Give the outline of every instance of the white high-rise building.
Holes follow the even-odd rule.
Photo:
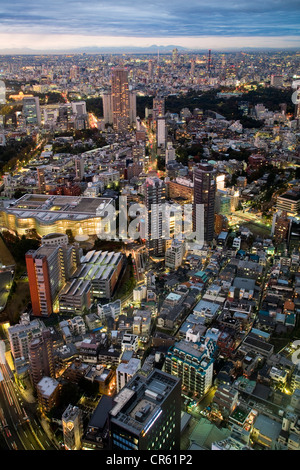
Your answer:
[[[165,154],[165,164],[167,165],[168,162],[173,161],[176,159],[175,149],[174,148],[171,142],[168,142]]]

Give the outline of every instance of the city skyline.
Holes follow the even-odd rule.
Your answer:
[[[65,0],[61,3],[56,0],[46,4],[44,0],[37,2],[33,0],[25,4],[23,0],[19,0],[13,4],[6,2],[1,7],[2,22],[0,28],[0,52],[19,50],[19,52],[63,52],[75,50],[79,51],[91,48],[141,48],[175,46],[196,50],[211,48],[218,50],[237,48],[297,48],[299,44],[299,3],[293,0],[286,2],[280,1],[254,2],[250,5],[243,0],[237,5],[231,1],[225,3],[218,0],[210,2],[193,0],[187,5],[176,0],[170,4],[162,0],[153,0],[149,2],[124,2],[120,0],[111,3],[106,0],[75,3]]]

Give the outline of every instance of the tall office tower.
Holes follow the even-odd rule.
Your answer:
[[[166,145],[167,134],[166,125],[166,119],[163,117],[158,117],[156,121],[156,140],[157,148],[160,148],[165,149]]]
[[[115,405],[110,411],[109,416],[110,450],[175,450],[180,448],[180,435],[181,409],[179,405],[181,400],[181,380],[155,368],[149,375],[142,374],[138,372],[133,377],[121,391],[114,397]]]
[[[112,108],[112,97],[111,93],[105,93],[102,95],[103,107],[103,114],[104,124],[111,124],[113,123]]]
[[[146,236],[147,238],[146,245],[149,251],[149,256],[163,256],[165,251],[165,241],[163,238],[163,214],[160,209],[160,205],[165,203],[166,193],[166,187],[164,182],[157,177],[147,177],[144,185],[145,205],[148,211],[146,225]]]
[[[77,407],[70,404],[63,413],[62,418],[62,422],[64,442],[64,446],[66,450],[80,450],[82,446],[81,440],[83,433],[83,422],[82,413],[81,409]]]
[[[212,384],[213,378],[214,355],[217,347],[214,340],[207,338],[201,338],[199,342],[192,342],[184,340],[174,343],[169,349],[167,353],[164,366],[164,370],[168,373],[180,378],[182,381],[182,387],[184,387],[186,391],[197,395],[198,398],[203,397],[209,390]]]
[[[198,230],[197,224],[201,224],[203,227],[203,237],[205,242],[212,242],[214,235],[214,222],[215,204],[216,182],[216,172],[213,167],[213,166],[207,163],[200,163],[198,167],[194,171],[194,191],[193,214],[193,229],[194,231]],[[199,210],[201,204],[203,208],[203,213]],[[201,238],[200,234],[198,232],[199,238]],[[199,219],[203,218],[203,220]]]
[[[29,352],[30,374],[33,386],[35,387],[44,376],[55,378],[55,366],[53,350],[53,341],[51,335],[50,329],[45,329],[40,336],[32,340],[29,347]]]
[[[22,113],[24,118],[27,125],[40,125],[41,123],[41,114],[40,109],[39,98],[37,97],[24,97],[23,100],[23,104]]]
[[[85,164],[84,159],[83,157],[76,156],[75,159],[75,168],[76,178],[82,180],[84,176],[84,168]]]
[[[46,191],[45,174],[45,167],[44,165],[42,166],[37,168],[38,185],[39,191],[43,193]]]
[[[33,314],[35,316],[43,316],[47,317],[54,312],[58,310],[58,293],[65,283],[76,269],[78,261],[76,251],[76,247],[72,246],[52,246],[42,245],[37,251],[31,250],[27,252],[25,256],[29,283]]]
[[[128,72],[126,69],[118,67],[118,68],[113,69],[111,80],[112,106],[113,127],[119,132],[125,132],[129,129],[130,121],[130,100],[129,95]]]

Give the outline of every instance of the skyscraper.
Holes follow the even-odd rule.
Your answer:
[[[128,73],[126,69],[120,68],[114,68],[112,74],[111,81],[112,103],[112,111],[113,125],[115,129],[119,132],[125,132],[129,128],[130,122],[130,99],[129,94]]]
[[[117,67],[112,71],[111,80],[111,92],[102,94],[103,106],[103,118],[105,124],[112,124],[116,132],[123,133],[128,131],[130,126],[136,122],[136,95],[135,91],[129,90],[128,73],[125,68]]]
[[[112,115],[112,97],[111,93],[105,93],[102,95],[103,107],[103,114],[104,124],[112,124],[113,120]]]
[[[148,211],[147,214],[146,230],[147,238],[147,246],[150,256],[163,256],[165,249],[165,241],[163,238],[163,214],[160,209],[160,205],[165,203],[166,188],[164,182],[157,177],[148,177],[144,183],[145,205]]]
[[[181,395],[181,380],[178,378],[154,368],[148,376],[137,372],[133,377],[119,393],[114,397],[115,405],[110,412],[109,422],[110,440],[110,448],[118,450],[175,450],[180,448],[180,433],[181,411],[180,407]]]
[[[193,215],[193,231],[197,230],[197,223],[203,226],[204,242],[212,242],[214,235],[214,220],[215,204],[216,182],[216,173],[212,165],[205,163],[200,163],[198,167],[194,171],[194,192]],[[199,208],[201,204],[203,208],[203,220],[197,220],[200,216]]]

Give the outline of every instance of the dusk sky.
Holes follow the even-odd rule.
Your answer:
[[[38,50],[71,50],[79,47],[154,46],[176,45],[194,49],[205,49],[209,47],[215,49],[253,47],[300,47],[300,0],[187,0],[85,0],[0,0],[0,50],[27,48]]]

